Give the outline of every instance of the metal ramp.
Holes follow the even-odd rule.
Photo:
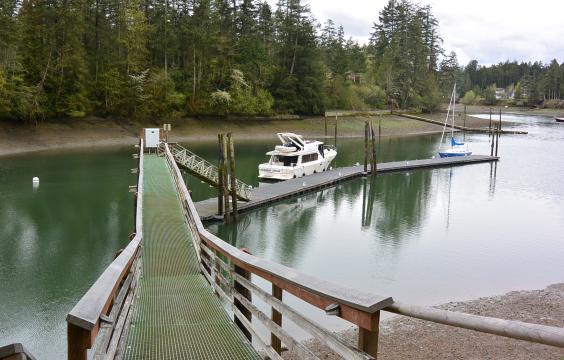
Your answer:
[[[145,173],[144,180],[144,213],[141,278],[133,309],[132,321],[128,331],[124,360],[160,360],[164,359],[179,360],[211,359],[260,360],[259,356],[250,343],[228,315],[221,302],[203,276],[191,233],[185,219],[184,211],[165,158],[154,155],[145,155],[144,162]]]
[[[173,156],[178,165],[182,167],[193,175],[206,182],[216,187],[219,185],[219,169],[213,164],[180,145],[176,143],[169,143],[168,145]],[[245,201],[250,201],[250,192],[251,186],[237,179],[236,180],[236,189],[238,199]],[[159,153],[164,152],[164,143],[159,144]],[[231,185],[228,180],[228,187],[231,191]]]

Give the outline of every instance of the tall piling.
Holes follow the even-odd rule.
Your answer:
[[[368,121],[365,121],[364,134],[364,173],[366,174],[368,171],[368,129],[369,125]]]
[[[234,146],[232,135],[232,132],[227,134],[228,149],[229,171],[230,181],[231,191],[230,189],[231,200],[232,218],[237,220],[237,185],[235,157]]]
[[[218,215],[223,215],[224,211],[224,207],[223,190],[224,190],[223,183],[224,176],[223,175],[223,164],[224,160],[223,153],[223,134],[218,134],[218,189],[217,187],[218,195]]]

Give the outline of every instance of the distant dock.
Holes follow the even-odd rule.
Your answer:
[[[238,212],[246,211],[277,201],[295,196],[329,187],[343,181],[363,176],[365,172],[362,163],[361,165],[338,168],[300,178],[293,179],[264,186],[251,190],[250,202],[238,202]],[[420,160],[398,161],[378,164],[377,170],[378,174],[411,170],[473,164],[496,161],[500,158],[495,156],[474,155],[469,156],[459,157],[437,158]],[[217,210],[217,199],[216,197],[195,203],[196,210],[202,220],[206,221],[218,219]]]

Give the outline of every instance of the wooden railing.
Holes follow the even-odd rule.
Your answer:
[[[186,218],[194,239],[194,246],[198,249],[202,272],[219,297],[228,303],[234,315],[234,320],[253,343],[257,343],[270,359],[280,359],[281,342],[290,350],[295,350],[303,359],[314,359],[318,358],[281,326],[283,317],[288,319],[345,359],[367,359],[376,358],[378,349],[378,329],[381,310],[456,327],[554,346],[564,347],[564,329],[560,328],[481,316],[395,302],[392,298],[359,291],[314,278],[282,265],[258,258],[241,249],[236,248],[207,231],[200,220],[180,172],[167,145],[165,145],[165,152],[185,213]],[[282,301],[284,291],[324,311],[329,315],[337,316],[359,327],[358,346],[351,346],[337,335],[301,314]],[[267,315],[256,307],[252,301],[253,294],[271,307],[271,314]],[[254,326],[253,317],[263,324],[270,333],[270,341],[261,337]],[[251,275],[257,276],[271,283],[271,293],[267,292],[251,281]]]
[[[137,187],[133,187],[137,197],[135,213],[135,233],[131,235],[129,244],[114,260],[79,301],[67,316],[67,334],[68,360],[82,360],[87,358],[87,350],[92,348],[93,359],[113,359],[115,354],[123,350],[128,326],[127,322],[130,306],[133,300],[140,272],[139,249],[142,238],[143,173],[143,158],[144,148],[142,139],[139,146],[138,182]]]

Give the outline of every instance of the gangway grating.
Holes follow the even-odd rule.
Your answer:
[[[138,296],[134,303],[133,313],[124,355],[124,359],[256,359],[260,358],[249,342],[231,319],[201,272],[189,229],[184,219],[184,214],[165,158],[154,155],[146,155],[144,161],[145,172],[144,185],[144,239],[142,245],[142,276],[139,283]]]

